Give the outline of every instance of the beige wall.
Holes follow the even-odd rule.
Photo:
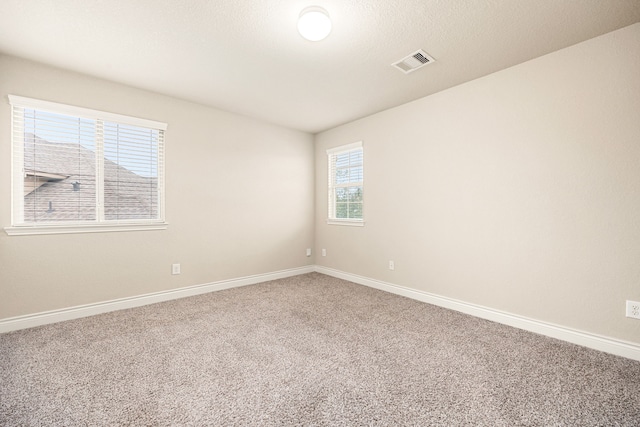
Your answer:
[[[162,231],[154,231],[36,236],[9,236],[0,230],[0,319],[39,312],[292,268],[313,264],[313,258],[306,258],[305,248],[312,247],[314,237],[313,210],[313,136],[199,105],[6,56],[0,57],[0,227],[10,226],[10,115],[7,93],[150,119],[169,123],[166,138],[167,218],[169,229]],[[173,262],[181,263],[182,275],[170,275]]]
[[[625,299],[640,301],[640,23],[393,109],[339,127],[316,136],[316,253],[326,247],[328,257],[317,257],[316,264],[608,337],[640,343],[640,321],[625,317]],[[365,228],[326,225],[326,148],[363,140],[365,153]],[[395,260],[395,271],[388,270],[388,260]]]

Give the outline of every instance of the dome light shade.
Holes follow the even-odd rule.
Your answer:
[[[312,6],[304,9],[300,14],[298,22],[298,32],[306,39],[312,41],[320,41],[328,36],[332,27],[331,21],[326,10],[317,6]]]

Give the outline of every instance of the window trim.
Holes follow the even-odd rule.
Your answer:
[[[168,225],[165,219],[165,201],[166,197],[164,155],[166,148],[164,133],[168,127],[166,123],[81,107],[8,94],[8,98],[11,110],[11,226],[3,228],[9,236],[20,235],[60,234],[129,231],[156,230],[166,229]],[[111,122],[159,130],[163,132],[162,147],[158,160],[158,188],[161,196],[158,206],[159,218],[147,220],[93,221],[20,223],[16,217],[16,192],[20,191],[20,195],[24,191],[22,182],[16,182],[16,172],[17,162],[15,138],[16,133],[14,121],[14,108],[23,108],[67,115],[105,122]],[[102,170],[96,172],[101,174]]]
[[[32,226],[34,225],[18,225],[4,228],[5,232],[10,236],[29,235],[66,234],[91,233],[111,232],[134,231],[157,230],[166,230],[169,224],[165,222],[157,222],[155,223],[138,223],[126,224],[122,223],[116,224],[90,224],[82,225],[78,224],[68,225],[61,225],[57,224]]]
[[[326,222],[329,225],[354,226],[355,227],[363,227],[365,223],[363,219],[327,219]]]
[[[362,140],[356,142],[332,148],[326,150],[327,158],[327,171],[328,175],[327,202],[328,203],[327,210],[328,216],[326,222],[329,225],[353,226],[360,227],[364,226],[365,223],[364,218],[364,149]],[[363,218],[335,218],[335,203],[333,189],[334,188],[331,164],[331,157],[340,153],[351,151],[356,149],[361,149],[363,152],[363,178],[360,184],[363,190]]]
[[[19,107],[37,109],[54,113],[64,114],[78,116],[89,119],[97,119],[105,121],[111,121],[136,126],[147,127],[166,131],[168,127],[166,123],[140,118],[81,107],[25,97],[9,94],[8,97],[12,107]]]

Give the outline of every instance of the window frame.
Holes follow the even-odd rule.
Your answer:
[[[60,234],[128,231],[157,230],[167,229],[167,224],[165,220],[165,154],[166,149],[165,142],[166,123],[53,102],[12,95],[8,95],[11,111],[11,226],[3,228],[9,236],[16,235]],[[24,211],[24,130],[16,128],[16,112],[29,109],[102,122],[109,122],[147,128],[159,131],[157,168],[158,218],[152,219],[106,220],[98,216],[95,220],[83,221],[45,222],[24,222],[24,217],[19,217]],[[104,139],[96,138],[96,155],[98,167],[96,171],[96,187],[104,187],[104,160],[100,157],[104,147]],[[98,201],[95,208],[101,210]],[[23,116],[17,120],[25,121]]]
[[[327,156],[328,192],[328,205],[327,214],[328,212],[327,224],[332,225],[359,226],[364,226],[365,223],[364,218],[364,147],[362,141],[352,143],[332,148],[326,150]],[[362,169],[363,173],[361,181],[353,181],[349,182],[349,186],[360,186],[362,189],[362,218],[336,218],[336,207],[337,203],[335,199],[335,193],[334,189],[338,187],[336,183],[336,174],[333,165],[333,158],[341,154],[359,149],[362,153]]]

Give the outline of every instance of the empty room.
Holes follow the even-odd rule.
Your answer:
[[[636,0],[276,0],[3,0],[0,4],[0,426],[95,426],[100,425],[189,426],[640,426],[640,2]]]

